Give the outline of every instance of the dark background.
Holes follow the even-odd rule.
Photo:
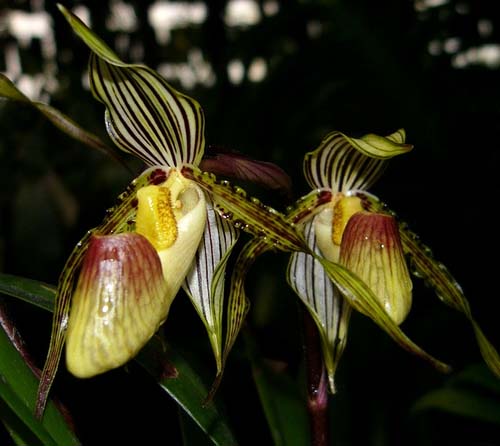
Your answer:
[[[162,62],[185,62],[191,48],[199,48],[215,74],[215,84],[187,89],[174,79],[171,84],[198,100],[205,110],[207,143],[238,150],[250,156],[279,164],[294,180],[294,200],[308,191],[301,172],[304,153],[314,149],[328,132],[336,129],[355,136],[369,133],[388,134],[403,126],[414,151],[392,161],[385,175],[372,191],[399,213],[445,263],[463,287],[478,321],[496,346],[500,346],[498,323],[498,191],[500,92],[500,19],[495,0],[444,1],[433,7],[422,1],[388,0],[290,1],[275,1],[279,11],[269,16],[263,12],[270,2],[256,2],[263,16],[256,25],[230,27],[223,22],[226,1],[194,2],[207,4],[207,19],[199,25],[175,28],[167,45],[159,45],[147,20],[148,1],[132,1],[139,27],[131,33],[106,30],[107,1],[65,2],[65,6],[86,5],[90,10],[93,29],[111,45],[126,34],[130,44],[119,53],[125,60],[134,61],[133,46],[143,44],[142,61],[155,69]],[[96,225],[132,176],[104,156],[66,137],[28,107],[0,102],[0,271],[54,283],[75,243],[88,229]],[[353,316],[348,345],[338,373],[338,394],[331,400],[332,430],[336,445],[431,445],[435,444],[500,445],[500,425],[446,411],[430,411],[414,415],[410,408],[427,392],[449,385],[453,377],[444,377],[398,347],[363,316]],[[103,426],[104,438],[149,438],[178,429],[155,404],[175,414],[175,405],[132,366],[83,383],[61,372],[54,388],[71,409],[84,438],[93,439],[91,431]],[[23,72],[33,75],[53,68],[59,86],[42,88],[42,97],[86,128],[106,139],[102,107],[80,83],[89,52],[74,35],[51,1],[38,5],[52,16],[57,53],[48,69],[39,40],[19,49]],[[260,257],[250,273],[247,290],[253,304],[248,323],[262,346],[264,356],[289,362],[291,370],[300,370],[300,341],[296,299],[284,281],[287,256],[279,254]],[[482,362],[470,327],[465,318],[440,304],[431,291],[415,280],[413,311],[403,327],[410,337],[435,356],[454,365],[456,373]],[[238,343],[221,392],[227,396],[236,431],[250,443],[270,441]],[[40,364],[44,361],[50,330],[50,316],[10,300],[11,311]],[[190,349],[203,349],[203,329],[185,296],[177,297],[165,332]],[[267,61],[267,76],[257,83],[245,78],[237,86],[228,80],[227,62],[238,58],[248,67],[257,56]],[[251,187],[251,192],[282,211],[289,203],[277,194]],[[7,0],[2,20],[13,10],[33,12],[33,3]],[[0,42],[5,49],[18,43],[6,27],[0,27]],[[472,59],[487,44],[494,48],[489,64]],[[109,424],[108,415],[114,412],[124,421],[118,425]],[[248,409],[256,421],[250,429],[244,414]],[[138,173],[142,166],[132,159],[130,163]],[[498,403],[498,394],[488,396]]]

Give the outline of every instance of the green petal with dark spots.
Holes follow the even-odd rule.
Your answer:
[[[220,214],[238,228],[255,236],[263,238],[270,247],[276,249],[284,251],[299,251],[307,248],[303,238],[293,223],[287,220],[283,214],[270,207],[266,206],[256,199],[247,196],[245,191],[237,186],[233,187],[226,181],[219,182],[213,174],[205,172],[191,166],[187,166],[182,169],[182,173],[185,177],[193,180],[212,195]]]

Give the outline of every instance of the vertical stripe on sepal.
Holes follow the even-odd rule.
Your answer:
[[[298,252],[291,255],[287,273],[288,283],[303,302],[310,313],[319,330],[324,360],[328,374],[330,389],[335,392],[334,375],[346,344],[348,325],[351,312],[351,308],[338,289],[329,278],[320,262],[311,255],[304,252]],[[311,220],[304,224],[305,239],[312,252],[320,255],[315,238],[313,221]]]
[[[124,63],[100,38],[79,19],[64,7],[59,6],[66,19],[76,33],[92,51],[89,66],[90,85],[94,96],[107,107],[105,116],[108,133],[117,145],[124,150],[138,156],[149,165],[165,165],[171,167],[179,167],[183,164],[199,164],[202,158],[204,149],[204,116],[200,105],[193,99],[175,90],[156,72],[145,66]]]
[[[238,238],[238,231],[230,224],[221,218],[213,206],[211,200],[207,197],[207,219],[204,234],[191,269],[184,282],[183,287],[195,307],[207,330],[216,361],[218,373],[222,366],[222,322],[225,291],[225,276],[226,266],[232,249]]]
[[[345,192],[358,189],[365,190],[375,183],[383,170],[386,159],[411,150],[412,146],[404,143],[404,131],[400,130],[385,138],[380,136],[371,134],[358,138],[351,138],[340,132],[335,131],[327,135],[316,150],[305,155],[303,166],[305,177],[311,187],[316,188],[330,188],[335,192]]]
[[[148,165],[166,165],[170,167],[179,167],[185,164],[198,164],[203,156],[204,146],[204,114],[199,104],[193,99],[178,92],[155,72],[147,67],[138,65],[113,65],[93,54],[90,59],[90,83],[93,95],[107,107],[105,116],[108,134],[120,148],[139,157]]]

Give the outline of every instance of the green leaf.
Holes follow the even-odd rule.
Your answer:
[[[56,288],[52,285],[47,284],[42,282],[3,273],[0,273],[0,292],[23,300],[31,304],[48,311],[52,311],[54,306],[54,301]]]
[[[310,440],[310,434],[309,421],[304,397],[298,390],[297,383],[283,370],[259,359],[261,356],[256,353],[257,347],[248,335],[245,339],[252,365],[252,374],[258,393],[272,436],[274,446],[301,446],[307,444]]]
[[[29,438],[35,436],[38,440],[38,444],[46,446],[59,445],[64,446],[79,445],[79,441],[69,427],[66,421],[53,403],[49,402],[42,420],[37,419],[34,414],[35,404],[38,385],[38,381],[19,353],[11,343],[4,330],[0,327],[0,398],[4,401],[3,412],[9,409],[8,422],[9,426],[18,438]],[[18,279],[17,284],[22,287],[23,281]],[[32,289],[33,283],[28,283],[28,289]]]
[[[116,151],[108,146],[98,137],[82,128],[71,119],[58,110],[46,104],[32,101],[21,92],[16,87],[7,77],[0,73],[0,97],[27,104],[33,107],[43,114],[46,118],[60,130],[76,140],[84,144],[100,151],[109,156],[126,167],[122,159],[117,155]]]
[[[163,347],[155,336],[145,347],[136,359],[146,370],[149,374],[155,378],[162,389],[170,395],[210,438],[213,444],[220,446],[231,446],[237,444],[225,418],[223,414],[213,401],[202,405],[209,391],[203,381],[182,355],[171,346]],[[8,289],[9,295],[20,298],[35,305],[40,301],[39,297],[34,297],[33,290],[37,288],[32,280],[28,280],[25,290],[24,285],[24,279],[13,280],[12,276],[6,276],[8,284],[0,289]],[[44,298],[47,302],[55,300],[55,287],[40,283],[39,289],[44,290]],[[164,364],[170,364],[170,368],[175,370],[175,377],[165,372]],[[37,384],[35,378],[32,402],[31,414],[33,411]],[[43,421],[47,420],[52,403],[49,402]],[[0,275],[0,283],[1,285],[6,275]],[[68,442],[64,446],[73,444]],[[0,345],[0,354],[2,353]]]
[[[444,386],[428,393],[419,398],[414,404],[411,410],[413,414],[418,414],[432,410],[436,410],[464,417],[473,418],[480,421],[492,423],[500,425],[500,381],[482,364],[473,364],[449,379]]]
[[[466,389],[448,388],[444,388],[429,393],[419,399],[415,404],[412,411],[416,413],[432,410],[437,410],[464,417],[473,418],[482,421],[493,423],[500,425],[500,401]]]
[[[206,397],[208,393],[208,389],[199,375],[189,364],[182,354],[170,345],[162,344],[156,336],[145,347],[136,358],[137,362],[143,366],[157,381],[161,388],[167,392],[192,419],[198,426],[211,440],[216,446],[232,446],[237,444],[226,422],[225,417],[213,401],[206,402]],[[157,360],[162,357],[168,361],[167,365],[169,372],[165,374],[165,367]]]

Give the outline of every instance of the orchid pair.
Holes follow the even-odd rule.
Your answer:
[[[442,300],[465,314],[472,323],[483,357],[495,374],[500,377],[500,357],[474,320],[461,289],[443,265],[435,261],[410,231],[375,197],[366,192],[379,176],[388,158],[410,151],[402,129],[386,137],[370,135],[355,139],[336,131],[327,135],[318,148],[304,157],[304,172],[312,191],[304,197],[285,215],[247,196],[244,191],[201,170],[205,147],[203,110],[195,100],[175,90],[153,70],[141,65],[126,64],[97,36],[69,11],[60,5],[62,12],[75,32],[90,48],[89,76],[92,93],[106,107],[105,120],[109,136],[119,148],[140,158],[149,168],[133,181],[101,224],[82,239],[69,258],[60,277],[50,347],[40,383],[37,411],[41,416],[65,343],[67,368],[77,377],[89,377],[123,365],[137,354],[166,319],[173,299],[182,286],[206,327],[217,366],[217,383],[221,378],[226,360],[241,328],[249,306],[244,290],[245,274],[259,254],[267,250],[291,251],[288,282],[311,313],[321,335],[323,355],[331,390],[335,390],[334,375],[346,342],[351,308],[367,315],[402,346],[429,361],[440,370],[447,371],[449,367],[428,354],[406,337],[399,326],[410,310],[412,285],[405,257],[409,256],[415,269],[434,287]],[[99,139],[83,130],[61,113],[44,104],[30,102],[3,76],[0,80],[0,96],[31,103],[68,134],[94,147],[110,151]],[[226,264],[238,239],[239,229],[253,235],[236,258],[227,299],[225,295]],[[243,169],[256,169],[256,174],[242,173],[248,178],[280,171],[247,159]]]

